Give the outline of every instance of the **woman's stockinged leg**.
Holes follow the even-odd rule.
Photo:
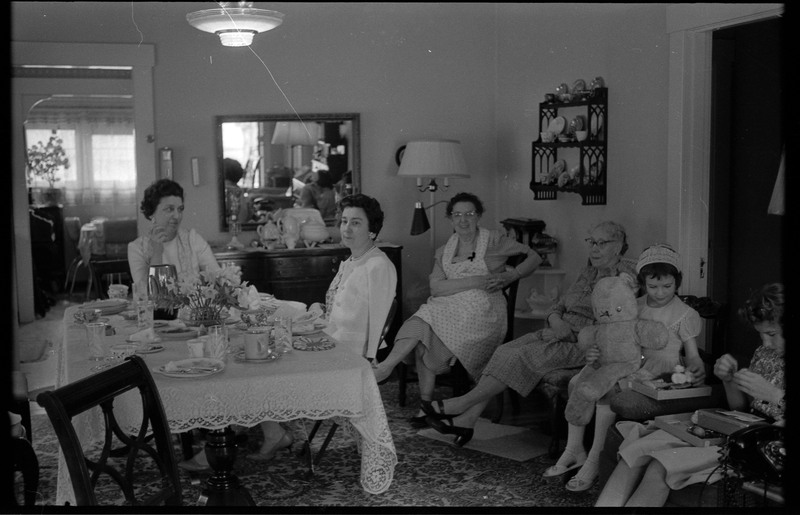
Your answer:
[[[646,467],[644,466],[631,467],[621,458],[607,481],[596,502],[595,507],[623,507],[642,480]]]
[[[485,407],[489,400],[506,389],[507,385],[492,376],[486,375],[482,375],[475,387],[462,396],[444,400],[445,413],[450,414],[457,414],[462,413],[479,404]]]
[[[649,464],[639,485],[630,497],[625,507],[663,507],[670,493],[670,489],[666,482],[666,470],[662,464],[656,460],[652,460]]]
[[[395,367],[411,352],[412,352],[420,341],[408,338],[404,338],[395,342],[391,351],[387,357],[373,369],[375,376],[377,382],[381,382],[390,376]]]

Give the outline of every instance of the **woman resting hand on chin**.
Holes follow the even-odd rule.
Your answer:
[[[140,210],[151,223],[146,233],[128,244],[128,260],[134,284],[146,289],[150,265],[169,264],[174,265],[179,276],[183,274],[196,274],[203,270],[218,270],[220,267],[208,243],[194,229],[188,230],[181,228],[184,211],[184,190],[178,183],[168,179],[161,179],[150,185],[145,191]]]

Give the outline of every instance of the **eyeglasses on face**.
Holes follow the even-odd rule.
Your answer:
[[[455,212],[451,213],[451,218],[455,220],[459,220],[463,217],[464,219],[471,220],[476,218],[478,214],[474,211],[470,211],[463,213],[459,212]]]
[[[596,246],[602,250],[606,248],[609,244],[618,241],[616,240],[595,240],[592,238],[586,238],[585,241],[589,248]]]

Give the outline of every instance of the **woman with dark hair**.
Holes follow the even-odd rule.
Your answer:
[[[395,296],[397,276],[393,263],[375,244],[375,240],[383,225],[384,214],[378,201],[362,193],[344,197],[338,204],[338,213],[343,244],[351,250],[351,256],[340,263],[338,272],[332,281],[326,294],[324,318],[328,324],[324,331],[355,353],[369,360],[374,358],[380,342],[382,331]],[[260,423],[265,439],[260,451],[249,455],[250,458],[263,461],[273,459],[279,450],[289,447],[293,441],[291,434],[276,421],[265,421]]]
[[[507,317],[506,302],[501,290],[514,281],[529,275],[540,265],[541,257],[529,247],[497,231],[491,231],[478,226],[485,208],[478,197],[470,193],[458,193],[447,202],[446,213],[451,222],[454,232],[445,245],[436,250],[433,270],[429,277],[431,295],[415,314],[404,323],[397,335],[391,353],[374,370],[378,382],[387,378],[398,363],[414,350],[422,404],[431,401],[437,375],[447,372],[458,358],[471,377],[478,377],[494,351],[502,342],[506,333]],[[515,269],[505,270],[507,258],[519,254],[524,254],[528,257]],[[425,425],[425,414],[422,410],[409,421],[420,428]]]
[[[378,201],[366,195],[355,194],[343,198],[338,205],[339,226],[343,245],[350,249],[351,256],[340,263],[339,269],[326,294],[325,305],[325,315],[328,325],[325,331],[358,354],[370,360],[374,359],[385,323],[395,295],[397,276],[393,263],[374,243],[383,225],[384,214]]]
[[[586,240],[589,252],[589,262],[572,285],[552,307],[546,316],[547,327],[520,337],[497,348],[486,365],[476,386],[464,395],[431,403],[423,403],[422,408],[428,415],[426,422],[439,432],[456,435],[455,444],[463,447],[472,437],[474,427],[489,401],[507,388],[511,388],[526,397],[547,373],[555,369],[580,367],[585,364],[585,353],[576,346],[577,336],[582,328],[594,323],[594,316],[591,304],[591,293],[598,280],[604,277],[615,276],[624,271],[634,276],[636,262],[622,257],[628,247],[624,227],[614,222],[606,221],[598,224],[591,229]]]
[[[697,447],[680,439],[661,429],[653,430],[635,422],[619,422],[618,427],[625,437],[619,448],[619,462],[606,483],[596,503],[599,507],[659,507],[664,505],[672,489],[678,490],[695,483],[713,483],[722,477],[718,470],[722,449],[718,446]],[[729,409],[751,412],[777,425],[784,426],[785,408],[785,341],[783,335],[784,293],[782,283],[766,284],[751,295],[744,307],[739,310],[739,316],[759,334],[762,343],[755,351],[748,368],[740,368],[736,359],[730,354],[723,355],[715,362],[713,373],[723,384]]]
[[[175,266],[178,274],[196,274],[203,270],[216,270],[220,268],[208,243],[193,229],[187,230],[180,227],[183,218],[184,206],[184,190],[178,183],[168,179],[161,179],[150,185],[145,191],[139,210],[152,223],[146,233],[128,244],[128,259],[132,277],[135,284],[146,285],[150,265],[171,264]]]

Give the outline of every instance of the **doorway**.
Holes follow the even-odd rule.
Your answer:
[[[740,367],[746,366],[759,341],[754,332],[738,317],[737,312],[752,292],[765,283],[783,281],[784,217],[767,213],[781,160],[783,145],[782,35],[783,22],[781,17],[717,30],[713,36],[712,59],[713,101],[711,119],[711,153],[709,202],[708,293],[714,299],[724,299],[725,341],[724,348],[713,349],[713,353],[729,352],[737,358]]]
[[[150,45],[119,44],[51,43],[11,42],[11,66],[77,67],[90,68],[102,63],[107,67],[119,66],[131,68],[131,94],[134,99],[135,145],[137,174],[136,187],[136,197],[140,199],[144,188],[156,178],[156,171],[152,74],[155,61],[154,47]],[[13,256],[12,310],[14,319],[21,324],[35,320],[34,305],[34,295],[28,196],[25,174],[25,149],[24,134],[22,130],[16,130],[11,132],[12,162],[11,185],[14,239],[11,245]],[[23,85],[20,79],[12,80],[11,95],[11,118],[13,127],[21,128],[31,105],[40,99],[64,92],[64,88],[75,90],[73,86],[74,80],[64,78],[59,80],[60,87],[53,91],[49,86],[41,90],[29,89],[30,83]],[[79,91],[75,93],[94,93]]]

